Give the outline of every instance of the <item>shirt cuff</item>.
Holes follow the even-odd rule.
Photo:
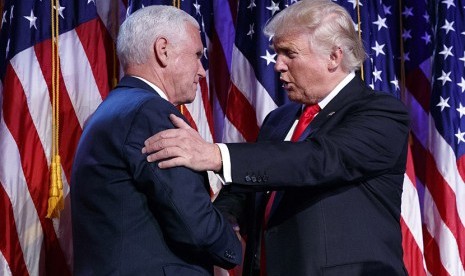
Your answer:
[[[223,173],[222,178],[220,175],[221,180],[224,180],[224,185],[226,185],[232,182],[231,168],[231,164],[229,151],[226,145],[222,143],[216,143],[219,147],[222,159]]]

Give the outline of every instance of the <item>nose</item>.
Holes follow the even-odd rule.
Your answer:
[[[288,71],[287,70],[287,66],[285,62],[284,63],[283,58],[282,56],[278,54],[277,57],[276,62],[274,67],[275,71],[283,73],[282,72]]]
[[[205,78],[206,76],[206,72],[202,64],[200,59],[198,60],[199,64],[199,68],[197,73],[200,78]]]

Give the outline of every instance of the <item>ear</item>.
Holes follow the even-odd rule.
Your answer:
[[[168,40],[164,37],[160,37],[155,40],[153,47],[154,49],[155,58],[160,65],[162,67],[166,67],[168,63]]]
[[[328,64],[328,70],[333,71],[335,71],[339,66],[341,62],[343,57],[343,53],[341,48],[336,46],[330,54]]]

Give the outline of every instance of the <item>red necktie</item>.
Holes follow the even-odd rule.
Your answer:
[[[319,104],[314,104],[312,105],[307,105],[305,106],[297,124],[292,135],[291,140],[292,142],[298,141],[300,137],[304,131],[308,126],[315,116],[320,110]],[[272,205],[275,198],[276,191],[272,191],[269,198],[266,206],[263,220],[262,231],[261,249],[260,260],[260,276],[266,276],[266,260],[265,253],[264,234],[270,214]]]

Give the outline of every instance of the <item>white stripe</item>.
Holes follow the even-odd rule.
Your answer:
[[[11,276],[12,274],[12,273],[8,264],[4,256],[0,250],[0,275],[5,276]]]
[[[260,127],[267,114],[278,107],[266,90],[257,79],[254,71],[247,59],[235,45],[233,51],[232,71],[231,76],[232,81],[235,85],[244,95],[255,109],[257,122],[258,126]]]
[[[45,153],[47,164],[50,165],[52,128],[52,124],[51,120],[52,116],[51,103],[49,91],[33,47],[30,47],[19,53],[11,60],[11,64],[23,88],[27,102],[28,107],[31,117]]]
[[[102,21],[106,27],[106,28],[112,37],[114,42],[116,39],[116,33],[121,22],[123,22],[126,16],[126,11],[125,6],[122,1],[118,0],[119,1],[103,1],[97,0],[99,1],[95,1],[97,12]],[[119,17],[115,18],[115,13]]]
[[[61,35],[59,39],[60,64],[65,85],[77,117],[82,128],[87,119],[95,110],[102,101],[100,93],[92,72],[91,66],[87,58],[85,51],[75,30],[73,30]]]
[[[39,262],[41,254],[41,248],[44,237],[38,215],[29,192],[22,169],[20,156],[15,141],[11,135],[5,124],[2,112],[0,123],[0,180],[6,193],[10,200],[17,230],[19,240],[23,253],[27,269],[30,275],[39,275]]]
[[[225,143],[232,142],[238,143],[242,142],[246,142],[245,139],[233,124],[228,120],[227,116],[225,116],[225,121],[223,135],[222,141]]]
[[[465,272],[461,264],[458,246],[454,236],[447,226],[442,220],[429,191],[430,190],[425,190],[425,199],[424,222],[428,231],[439,246],[440,256],[440,261],[450,275],[459,276],[464,276]]]
[[[458,214],[461,221],[461,225],[465,225],[465,183],[459,173],[457,168],[456,157],[450,146],[439,133],[435,127],[435,124],[433,119],[430,114],[429,119],[430,138],[429,143],[429,150],[434,157],[436,166],[439,171],[449,186],[454,191],[456,199],[455,203]],[[459,242],[465,242],[464,240]]]
[[[406,173],[404,177],[401,210],[401,214],[405,222],[405,223],[413,237],[422,254],[424,253],[423,243],[422,228],[421,215],[418,196],[416,188]],[[424,257],[423,259],[423,267],[427,268],[426,267]]]

